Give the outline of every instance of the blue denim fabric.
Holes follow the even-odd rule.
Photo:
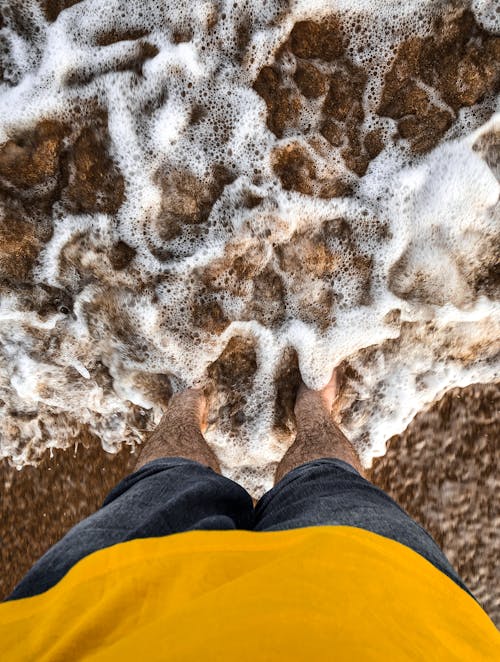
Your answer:
[[[79,560],[97,550],[136,538],[155,537],[194,530],[224,530],[241,529],[259,531],[274,531],[320,525],[347,525],[366,529],[400,542],[423,556],[465,590],[470,593],[431,536],[408,516],[389,496],[366,480],[350,465],[338,459],[326,458],[304,464],[290,472],[253,507],[252,499],[245,489],[233,481],[196,462],[181,458],[165,458],[152,461],[120,482],[110,493],[99,510],[75,526],[40,558],[16,587],[8,599],[17,599],[39,594],[54,586]]]

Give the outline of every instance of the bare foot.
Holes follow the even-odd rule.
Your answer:
[[[295,406],[295,412],[297,423],[297,433],[296,438],[292,445],[287,451],[278,465],[275,477],[275,485],[287,473],[294,468],[311,460],[329,457],[340,459],[349,463],[363,475],[365,474],[358,455],[351,444],[331,417],[331,410],[338,393],[338,386],[340,378],[338,371],[334,370],[330,382],[320,391],[314,391],[307,388],[303,382],[298,391]]]
[[[207,427],[207,402],[202,390],[193,388],[185,390],[174,395],[169,402],[162,419],[157,427],[151,434],[141,450],[136,465],[136,470],[152,460],[167,457],[181,457],[194,460],[210,467],[220,473],[220,468],[217,458],[204,439],[203,434]]]
[[[327,411],[331,412],[334,403],[338,395],[340,385],[342,378],[341,369],[337,366],[333,371],[330,381],[323,389],[318,392],[323,403]],[[302,385],[304,389],[309,390],[303,383]]]

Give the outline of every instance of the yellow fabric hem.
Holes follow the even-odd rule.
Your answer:
[[[280,532],[198,531],[157,538],[134,540],[98,551],[77,563],[57,585],[42,595],[0,605],[0,636],[5,660],[138,660],[252,660],[416,660],[500,660],[500,634],[480,606],[462,589],[418,554],[401,544],[362,529],[339,527],[314,527]]]

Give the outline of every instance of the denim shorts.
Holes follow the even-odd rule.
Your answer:
[[[82,558],[100,549],[133,539],[162,536],[195,530],[231,530],[274,531],[324,525],[345,525],[365,529],[402,543],[421,555],[465,590],[472,595],[431,536],[385,493],[365,479],[350,465],[338,459],[328,458],[311,461],[292,470],[254,505],[249,493],[237,483],[194,461],[175,457],[154,460],[122,480],[110,493],[99,510],[76,525],[38,560],[7,599],[17,599],[40,594],[53,586]]]

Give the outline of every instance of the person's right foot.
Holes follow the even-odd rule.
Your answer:
[[[275,476],[275,484],[285,475],[294,468],[312,460],[329,457],[340,459],[349,463],[363,475],[365,474],[358,455],[351,444],[334,421],[331,415],[331,410],[338,393],[339,380],[340,376],[337,369],[333,371],[331,381],[321,391],[315,391],[308,388],[302,383],[298,392],[295,405],[295,412],[297,424],[297,432],[296,439],[287,451],[278,465]]]

